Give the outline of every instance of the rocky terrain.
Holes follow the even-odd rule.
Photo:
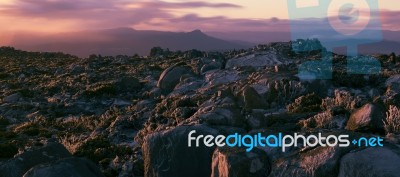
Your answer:
[[[373,75],[347,75],[346,70],[346,56],[333,54],[333,80],[301,80],[297,75],[299,64],[321,58],[321,51],[311,50],[318,47],[311,40],[301,43],[311,52],[294,53],[291,46],[293,42],[259,45],[250,49],[225,52],[205,52],[194,50],[179,52],[153,48],[150,56],[123,56],[109,57],[93,55],[86,59],[60,53],[39,53],[19,51],[9,47],[0,47],[0,177],[45,177],[60,176],[93,177],[98,176],[115,177],[156,177],[244,177],[248,176],[271,177],[289,177],[293,176],[310,177],[360,177],[377,176],[394,177],[400,175],[400,150],[399,146],[400,120],[400,61],[395,54],[374,56],[382,63],[381,73]],[[300,133],[306,135],[320,133],[327,135],[345,133],[354,136],[385,136],[384,147],[359,148],[351,146],[345,148],[333,147],[292,147],[283,152],[278,148],[256,148],[247,153],[244,148],[188,147],[187,136],[191,130],[212,135],[237,133],[253,135],[257,133],[272,134],[279,132],[286,134]]]

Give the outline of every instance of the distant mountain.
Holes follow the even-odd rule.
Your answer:
[[[209,32],[204,32],[208,35],[225,40],[234,41],[244,41],[249,43],[258,44],[263,44],[273,42],[286,42],[291,40],[290,32],[286,31],[275,32],[267,31],[244,31],[224,32],[219,32],[211,31]]]
[[[57,52],[59,51],[79,56],[85,57],[91,54],[112,55],[132,55],[136,53],[143,55],[148,55],[152,47],[158,46],[164,48],[168,48],[171,50],[187,50],[196,49],[205,51],[216,50],[241,49],[251,47],[258,44],[264,44],[272,42],[286,42],[291,40],[290,32],[286,31],[269,32],[265,31],[219,32],[203,32],[199,30],[195,30],[191,32],[171,32],[144,30],[137,30],[130,28],[113,28],[115,29],[92,30],[51,34],[16,33],[13,35],[0,34],[1,41],[0,45],[9,45],[23,50],[34,51],[44,51]],[[366,45],[359,45],[360,54],[374,54],[378,53],[387,54],[393,52],[400,54],[400,31],[383,31],[384,40],[380,42]],[[349,40],[345,38],[341,39],[334,36],[325,35],[321,38],[331,38],[344,41]],[[321,31],[308,31],[306,36],[310,36],[321,33]],[[337,53],[345,53],[344,49],[338,49]],[[355,41],[360,39],[351,39]],[[4,40],[6,36],[8,40]]]
[[[271,32],[269,31],[244,31],[242,32],[206,32],[208,35],[222,39],[232,41],[236,40],[239,41],[244,41],[258,44],[262,43],[277,42],[285,42],[291,40],[291,35],[290,31]],[[359,53],[364,54],[388,54],[394,52],[400,55],[400,31],[393,31],[383,30],[383,40],[379,42],[362,45],[359,46]],[[303,33],[306,36],[312,36],[315,34],[324,34],[320,31],[308,31]],[[361,40],[359,39],[350,39],[353,41],[347,41],[350,40],[345,38],[347,37],[342,37],[342,39],[339,38],[335,39],[344,43],[351,43],[355,40]],[[340,48],[334,51],[337,53],[346,53],[345,49]],[[336,37],[334,36],[325,35],[321,38],[333,39]]]
[[[385,40],[380,42],[366,45],[362,45],[359,47],[360,53],[365,54],[389,54],[393,52],[397,53],[395,54],[400,54],[400,42],[394,41]]]
[[[112,55],[132,55],[136,53],[143,55],[148,55],[151,48],[157,46],[164,48],[168,48],[171,50],[187,50],[196,49],[205,51],[214,50],[218,50],[239,49],[251,47],[250,43],[243,43],[231,41],[228,41],[208,36],[199,30],[195,30],[191,32],[170,32],[154,31],[136,30],[129,28],[117,28],[115,29],[95,30],[63,33],[48,35],[20,35],[16,35],[11,43],[9,44],[19,49],[34,51],[47,51],[56,52],[60,51],[79,56],[85,57],[91,54]]]

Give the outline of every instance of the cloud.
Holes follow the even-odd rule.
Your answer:
[[[171,13],[166,9],[183,9],[187,8],[191,9],[196,8],[241,8],[241,6],[227,3],[211,3],[199,1],[193,2],[169,2],[158,0],[143,0],[134,2],[126,0],[116,0],[112,1],[106,0],[16,0],[15,4],[5,6],[0,9],[0,13],[3,15],[29,17],[38,17],[48,19],[66,18],[77,19],[96,18],[100,16],[104,13],[109,13],[106,15],[113,16],[121,15],[122,19],[125,15],[143,13],[147,12],[142,15],[150,14],[161,15]],[[133,5],[138,8],[125,8],[130,5]],[[163,11],[163,13],[152,13],[155,11]],[[157,18],[162,16],[153,16]]]
[[[242,6],[237,5],[229,3],[212,3],[199,1],[193,2],[169,2],[161,1],[155,0],[157,1],[148,1],[139,3],[140,6],[145,7],[150,7],[164,9],[172,9],[191,8],[242,8]]]
[[[233,9],[240,13],[248,12],[250,10],[245,7],[230,3],[213,3],[203,0],[180,2],[172,2],[163,0],[75,0],[14,0],[14,3],[0,6],[0,23],[5,24],[11,24],[3,28],[14,29],[18,28],[25,29],[34,29],[38,30],[55,29],[59,26],[63,28],[63,31],[73,31],[85,29],[113,28],[118,27],[132,27],[140,29],[166,30],[177,31],[189,31],[195,29],[200,29],[204,31],[290,31],[289,19],[268,18],[260,19],[234,18],[224,15],[224,9]],[[382,24],[384,29],[393,29],[400,30],[398,22],[397,22],[400,17],[400,11],[395,11],[381,10]],[[316,29],[319,28],[318,24],[322,24],[319,19],[303,19],[298,22],[305,28],[311,26]],[[220,15],[212,16],[207,16],[204,11],[196,13],[192,12],[199,8],[222,9]]]
[[[215,9],[224,8],[241,8],[241,6],[229,3],[212,3],[200,1],[182,2],[170,2],[159,0],[139,0],[133,2],[129,0],[51,0],[17,0],[12,4],[0,7],[0,15],[3,17],[23,19],[25,21],[40,20],[45,21],[50,25],[58,25],[57,23],[61,20],[71,20],[75,22],[77,28],[108,28],[126,26],[133,26],[150,22],[156,19],[172,19],[176,17],[174,10],[200,8],[211,8]]]

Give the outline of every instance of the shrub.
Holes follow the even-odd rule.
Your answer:
[[[386,114],[386,120],[384,120],[384,127],[387,133],[400,133],[400,111],[398,107],[390,105],[388,112]]]
[[[321,108],[325,110],[329,110],[335,107],[342,107],[346,109],[347,110],[352,110],[360,107],[366,103],[366,100],[361,97],[355,97],[348,91],[344,90],[340,90],[336,89],[334,92],[335,96],[334,98],[329,98],[329,97],[322,100]]]
[[[304,128],[311,128],[330,129],[341,129],[344,127],[347,120],[347,119],[345,116],[341,115],[332,115],[334,114],[330,111],[325,111],[323,112],[318,114],[305,120],[301,120],[299,123],[300,126]]]
[[[99,137],[95,137],[87,140],[85,141],[77,147],[75,152],[73,154],[79,157],[85,157],[93,161],[93,162],[100,163],[100,162],[105,160],[108,158],[115,158],[115,156],[119,156],[130,155],[134,152],[133,151],[132,149],[126,146],[120,146],[112,144],[106,137],[100,136]]]
[[[278,80],[268,83],[267,86],[269,88],[269,92],[267,94],[267,102],[270,103],[275,102],[279,105],[284,105],[291,101],[303,93],[304,93],[305,89],[301,82],[288,80],[289,79],[280,79],[282,80]]]
[[[319,96],[314,93],[303,96],[301,96],[294,101],[293,103],[288,105],[287,108],[289,112],[294,113],[302,113],[313,112],[317,112],[321,110],[320,106],[322,102],[322,100]]]
[[[115,83],[109,82],[99,82],[101,83],[97,83],[90,86],[85,90],[84,95],[90,98],[95,97],[106,95],[108,96],[115,95],[117,92],[117,90],[114,84]]]
[[[305,128],[328,128],[332,127],[330,125],[332,122],[332,116],[329,111],[328,113],[327,111],[318,114],[305,120],[303,120],[299,122],[300,126],[301,126]]]

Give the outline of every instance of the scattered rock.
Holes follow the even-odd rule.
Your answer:
[[[0,167],[0,176],[9,177],[20,177],[31,168],[37,165],[47,163],[53,162],[57,160],[71,156],[67,149],[62,145],[58,143],[50,143],[39,149],[31,151],[27,151],[14,157],[14,158],[7,161],[2,165]]]
[[[39,165],[32,168],[23,175],[23,177],[56,177],[54,176],[61,177],[104,177],[99,168],[92,162],[84,158],[81,158],[72,157],[68,158],[62,159],[52,163],[43,165]]]

